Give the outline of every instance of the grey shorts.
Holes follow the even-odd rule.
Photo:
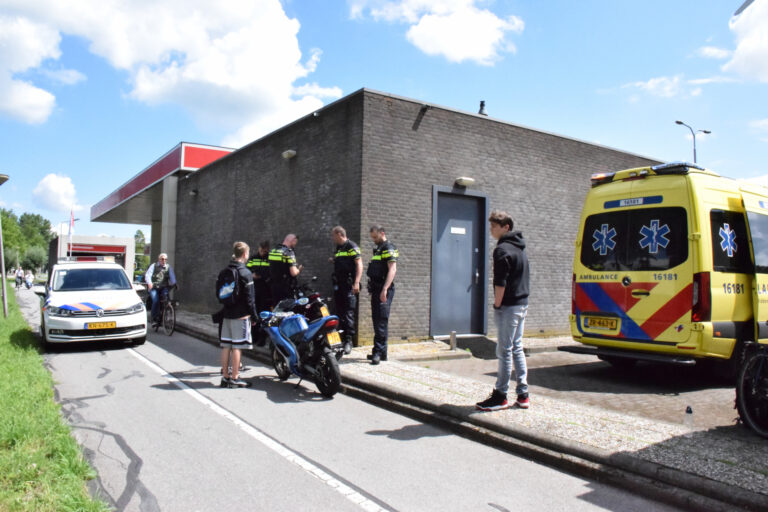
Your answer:
[[[251,322],[250,318],[238,319],[228,319],[223,319],[219,345],[223,348],[248,349],[252,349],[251,326]]]

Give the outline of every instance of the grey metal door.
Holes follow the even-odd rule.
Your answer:
[[[486,198],[446,192],[436,191],[433,229],[431,299],[431,319],[430,330],[432,335],[444,335],[454,331],[460,334],[485,332],[485,273],[486,235],[485,222]]]

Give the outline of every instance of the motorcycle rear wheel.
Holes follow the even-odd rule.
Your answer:
[[[738,411],[742,422],[763,438],[768,438],[768,351],[758,350],[748,355],[739,373],[736,390],[736,399]]]
[[[315,384],[322,395],[329,398],[334,396],[339,390],[341,382],[340,370],[337,361],[332,352],[326,350],[321,357],[317,369],[317,375],[315,378]]]
[[[287,380],[291,374],[290,369],[287,363],[276,347],[272,346],[272,352],[271,350],[272,360],[273,366],[279,379],[283,381]]]

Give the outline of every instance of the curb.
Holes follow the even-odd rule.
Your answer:
[[[511,425],[503,424],[487,414],[470,414],[460,407],[434,402],[415,395],[375,384],[350,375],[343,375],[342,393],[411,417],[418,420],[439,425],[465,437],[518,454],[560,469],[635,492],[669,504],[691,510],[731,511],[736,507],[746,510],[768,510],[768,496],[640,459],[624,453],[612,453],[541,433],[534,432]],[[195,337],[209,344],[218,345],[218,339],[190,326],[177,324],[177,330]],[[271,364],[266,348],[245,351],[248,355],[265,364]],[[398,361],[416,361],[421,359],[403,358]]]

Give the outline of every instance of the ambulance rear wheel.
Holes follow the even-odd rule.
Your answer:
[[[736,388],[736,399],[737,407],[741,421],[759,435],[768,439],[768,352],[764,349],[752,351],[747,357],[740,371]]]
[[[598,358],[608,363],[615,368],[620,369],[628,369],[633,368],[637,364],[637,360],[627,358],[606,356],[602,355],[598,355]]]

